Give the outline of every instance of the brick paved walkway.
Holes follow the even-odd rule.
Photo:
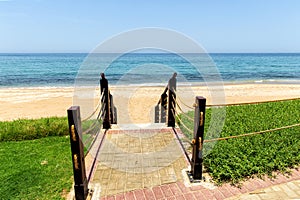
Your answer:
[[[156,186],[174,182],[182,180],[182,169],[187,168],[188,164],[171,128],[165,128],[163,129],[137,130],[120,130],[109,130],[104,141],[103,145],[100,150],[98,161],[97,169],[93,177],[92,184],[101,184],[101,196],[104,196],[116,194],[143,188],[150,188]]]
[[[162,185],[157,186],[149,188],[143,188],[128,192],[110,196],[107,196],[100,199],[107,200],[120,200],[124,199],[128,200],[157,199],[182,199],[191,200],[195,199],[212,200],[220,200],[222,199],[235,200],[239,199],[244,200],[292,200],[300,199],[300,169],[296,170],[292,170],[292,173],[289,178],[282,175],[278,175],[277,179],[271,180],[267,178],[265,180],[259,179],[251,179],[244,182],[242,187],[238,188],[229,184],[225,184],[220,187],[217,187],[213,189],[209,189],[201,185],[188,187],[181,181],[174,183]]]
[[[300,180],[294,180],[296,181],[291,181],[286,183],[273,186],[261,189],[256,190],[252,192],[234,197],[233,197],[227,200],[262,200],[267,199],[271,200],[282,199],[296,199],[300,200]]]
[[[136,130],[110,130],[99,153],[97,169],[93,177],[92,185],[100,185],[98,195],[93,195],[93,199],[101,198],[105,200],[112,199],[130,199],[134,200],[151,199],[202,199],[206,200],[215,199],[228,199],[232,200],[241,199],[262,199],[260,200],[269,199],[300,199],[300,168],[292,170],[289,176],[278,174],[276,179],[270,179],[266,177],[262,180],[257,178],[248,180],[243,183],[241,189],[229,184],[224,184],[220,187],[209,187],[204,183],[192,186],[185,181],[182,174],[182,170],[187,168],[188,164],[175,136],[170,128],[162,128],[164,129]]]

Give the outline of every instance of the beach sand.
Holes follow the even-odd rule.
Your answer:
[[[26,118],[30,119],[54,116],[66,116],[68,108],[78,101],[74,98],[74,88],[70,87],[34,87],[28,88],[0,88],[0,121],[5,121]],[[203,96],[207,98],[207,104],[238,103],[253,102],[257,102],[295,98],[300,98],[300,84],[265,84],[261,83],[257,84],[228,84],[218,88],[202,86],[177,86],[177,91],[178,101],[183,111],[190,110],[195,100],[195,96]],[[110,89],[114,97],[114,103],[118,110],[118,123],[122,124],[137,123],[151,123],[154,119],[154,107],[157,103],[161,94],[164,90],[164,87],[149,87],[145,86],[133,87],[120,87],[112,86]],[[84,109],[86,105],[81,105],[81,113],[83,118],[89,115],[91,111],[96,105],[96,103],[93,105],[88,105],[91,109]],[[97,88],[92,91],[96,99],[99,98]]]

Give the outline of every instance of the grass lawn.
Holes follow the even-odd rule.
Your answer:
[[[54,137],[47,137],[33,140],[0,142],[0,178],[1,182],[0,191],[0,199],[20,199],[24,200],[26,199],[30,200],[35,199],[62,199],[62,193],[68,192],[72,186],[73,178],[70,144],[69,138],[65,136],[56,136]]]
[[[300,126],[296,127],[248,137],[238,138],[212,143],[205,143],[204,147],[204,151],[208,151],[211,146],[212,148],[204,158],[204,166],[217,183],[230,182],[234,184],[245,178],[255,175],[262,175],[267,174],[271,176],[273,171],[279,171],[284,172],[292,167],[299,166],[300,162]],[[265,130],[300,123],[300,100],[295,100],[291,101],[283,101],[250,105],[232,106],[226,107],[226,115],[225,124],[219,137],[224,137]],[[193,123],[185,115],[181,115],[181,120],[189,129],[193,130]],[[211,109],[207,109],[206,114],[205,130],[207,130],[210,123]],[[181,124],[181,130],[185,133],[187,137],[191,138],[193,137]],[[186,114],[193,118],[193,111]],[[204,139],[210,139],[208,136]]]

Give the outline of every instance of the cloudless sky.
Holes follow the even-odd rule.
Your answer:
[[[32,52],[90,52],[99,44],[105,40],[119,33],[133,29],[145,27],[158,27],[176,30],[192,38],[200,44],[209,52],[300,52],[300,0],[192,0],[188,1],[178,0],[153,0],[149,1],[137,0],[109,0],[105,1],[93,0],[84,1],[72,0],[0,0],[0,53],[15,52],[25,53]]]

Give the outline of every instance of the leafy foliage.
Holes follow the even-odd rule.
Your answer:
[[[245,178],[255,175],[259,175],[267,174],[271,176],[274,171],[279,171],[284,172],[290,168],[300,164],[300,126],[271,132],[263,134],[226,140],[217,142],[213,144],[205,143],[204,150],[205,152],[205,146],[213,145],[212,151],[211,149],[204,159],[204,166],[217,183],[227,182],[236,183]],[[220,137],[224,137],[259,131],[271,129],[299,123],[300,115],[300,100],[295,100],[291,101],[285,101],[265,103],[250,105],[231,106],[226,108],[226,117],[224,126],[221,133]],[[211,109],[207,109],[206,114],[205,130],[208,130],[211,118]],[[181,119],[186,126],[193,130],[193,125],[187,117],[180,115]],[[194,137],[181,125],[181,130],[190,138]],[[193,117],[194,112],[188,112],[188,116]]]

